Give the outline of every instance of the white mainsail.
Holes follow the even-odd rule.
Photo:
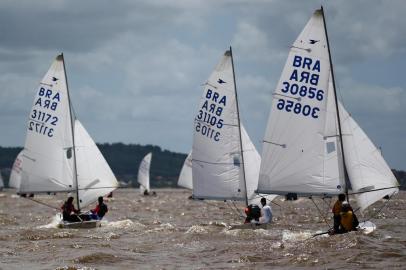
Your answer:
[[[11,174],[9,180],[9,187],[17,189],[17,192],[19,192],[20,185],[22,177],[23,172],[22,167],[23,169],[23,163],[22,165],[23,159],[22,155],[24,154],[24,150],[23,150],[21,151],[20,151],[15,160],[12,167]]]
[[[195,119],[194,128],[192,169],[193,179],[193,197],[203,199],[228,200],[244,200],[246,192],[243,177],[239,123],[236,100],[231,51],[227,51],[213,71],[204,87],[203,94],[199,105],[199,109]]]
[[[353,193],[362,192],[355,195],[359,208],[363,211],[370,205],[387,195],[392,195],[398,192],[398,183],[394,175],[385,161],[382,156],[380,149],[375,146],[364,132],[340,103],[339,103],[343,130],[343,140],[345,148],[345,161]]]
[[[77,171],[79,195],[79,202],[81,208],[86,206],[97,200],[99,196],[107,195],[118,187],[118,183],[111,169],[98,148],[79,120],[75,120],[75,146],[77,162]]]
[[[191,190],[193,189],[192,172],[192,151],[190,151],[190,152],[186,158],[185,160],[178,179],[178,186],[180,186]]]
[[[258,192],[283,194],[294,193],[305,195],[330,195],[344,192],[346,188],[344,173],[345,166],[354,193],[379,189],[384,189],[356,195],[358,203],[362,210],[384,196],[396,192],[398,184],[389,168],[377,149],[346,111],[341,104],[336,104],[333,76],[325,27],[323,11],[318,9],[313,15],[293,45],[280,80],[273,96],[271,112],[264,140]],[[343,145],[340,144],[339,115],[341,116],[340,120]],[[342,147],[344,149],[345,163],[343,159]],[[340,107],[338,115],[336,107]]]
[[[61,192],[74,191],[73,170],[73,158],[74,152],[72,148],[73,145],[68,93],[63,60],[62,56],[58,56],[53,63],[39,85],[29,117],[24,152],[21,156],[23,166],[22,170],[20,188],[20,193],[57,192]]]
[[[117,181],[94,142],[78,120],[71,113],[63,56],[58,55],[41,82],[30,113],[25,146],[16,159],[10,180],[13,187],[17,188],[19,193],[77,192],[79,209],[97,200],[97,197],[105,195],[115,189],[118,185]],[[71,121],[76,122],[73,129]]]
[[[323,18],[320,11],[316,11],[292,46],[281,77],[273,95],[272,105],[264,140],[258,192],[284,194],[293,192],[300,194],[337,194],[343,192],[344,183],[337,165],[340,163],[335,126],[326,121],[330,118],[335,121],[336,117],[328,117],[330,112],[335,113],[334,104],[334,94],[329,86],[330,70],[327,42],[324,31]]]
[[[150,167],[152,155],[152,153],[148,153],[143,159],[140,164],[138,172],[138,182],[140,185],[140,192],[143,194],[145,191],[150,192]]]

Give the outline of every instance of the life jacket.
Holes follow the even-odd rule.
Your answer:
[[[333,207],[332,210],[332,211],[335,216],[339,216],[342,208],[342,202],[340,201],[336,201],[336,202]]]
[[[354,216],[352,211],[348,211],[346,212],[342,212],[340,213],[341,219],[341,225],[346,231],[350,231],[354,229],[354,224],[353,226],[354,220]]]
[[[258,205],[253,204],[246,206],[245,212],[247,216],[246,221],[251,222],[249,221],[254,220],[259,221],[259,217],[261,216],[261,210]]]
[[[106,206],[103,202],[102,204],[98,204],[94,210],[92,211],[95,213],[101,218],[105,216],[104,215],[108,212],[107,204]]]

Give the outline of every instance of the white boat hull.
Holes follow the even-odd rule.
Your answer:
[[[101,227],[101,221],[99,220],[90,220],[92,221],[74,222],[68,222],[62,221],[58,224],[58,228],[73,229],[87,229]]]

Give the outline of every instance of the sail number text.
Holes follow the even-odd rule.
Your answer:
[[[319,82],[321,67],[319,60],[314,60],[308,57],[304,57],[296,55],[295,54],[292,65],[294,68],[288,80],[282,82],[282,88],[279,90],[285,95],[291,96],[295,101],[282,98],[279,98],[276,105],[277,109],[314,118],[318,118],[319,107],[301,103],[307,99],[314,100],[322,102],[324,100],[325,92],[317,87]]]
[[[57,116],[53,115],[57,108],[61,98],[59,92],[41,87],[38,92],[38,94],[31,112],[28,125],[28,130],[50,137],[53,137],[54,133],[54,127],[56,127],[59,120]]]
[[[223,110],[227,103],[227,99],[226,96],[220,96],[220,94],[208,88],[205,95],[206,100],[204,102],[195,119],[195,131],[215,141],[219,141],[221,136],[220,130],[224,125],[224,120],[221,118]]]

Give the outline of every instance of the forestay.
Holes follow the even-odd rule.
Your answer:
[[[345,161],[353,193],[364,192],[356,195],[358,205],[362,212],[370,205],[387,195],[392,195],[398,192],[398,183],[391,170],[383,158],[381,152],[371,141],[365,133],[339,102],[342,124],[343,140],[345,148]]]
[[[80,208],[84,207],[97,200],[98,196],[103,196],[108,194],[118,187],[118,183],[112,171],[98,148],[79,120],[75,120],[75,148],[77,163],[78,186],[79,192],[79,198]]]
[[[73,158],[74,152],[72,149],[73,144],[72,139],[71,120],[67,88],[63,60],[62,56],[58,56],[52,64],[50,68],[40,83],[29,116],[26,139],[23,154],[20,155],[21,161],[21,183],[19,187],[21,193],[55,192],[64,191],[74,191],[73,172]]]
[[[310,195],[328,195],[342,193],[345,189],[342,168],[342,158],[339,150],[336,112],[334,100],[334,90],[331,84],[331,74],[327,43],[321,11],[317,10],[313,15],[299,36],[293,44],[281,76],[273,95],[271,111],[264,139],[259,181],[258,186],[258,192],[280,194],[294,193]]]
[[[204,87],[203,92],[194,124],[192,171],[193,177],[193,198],[225,200],[244,200],[246,192],[243,177],[239,123],[235,93],[235,87],[232,63],[231,52],[227,51],[213,71]]]
[[[140,164],[138,172],[138,182],[140,185],[140,189],[141,193],[144,193],[144,191],[150,192],[150,167],[152,155],[152,153],[148,153],[143,159]]]
[[[178,179],[178,186],[180,186],[191,190],[193,189],[192,172],[192,150],[188,155],[185,160]]]

